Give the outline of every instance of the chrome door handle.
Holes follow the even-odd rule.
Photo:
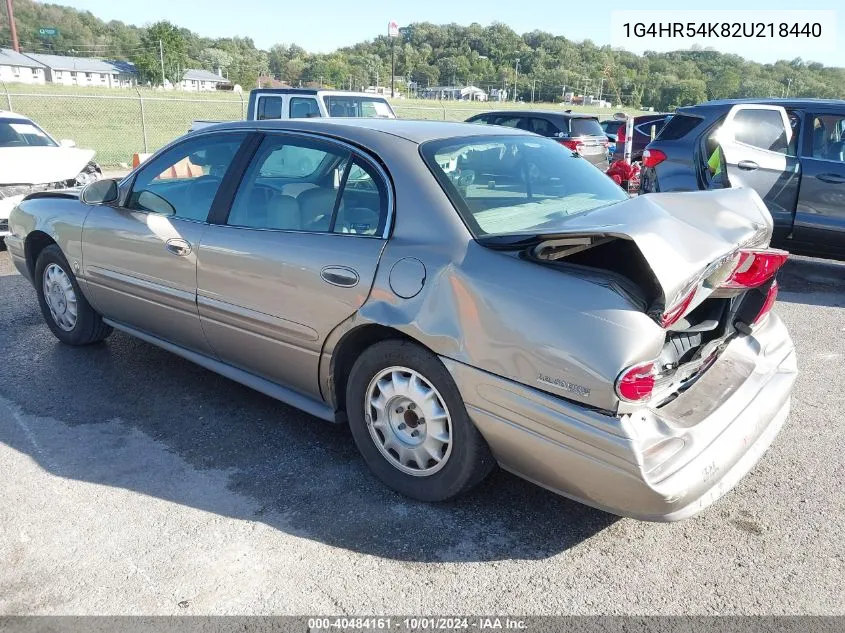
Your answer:
[[[737,167],[742,170],[751,171],[758,169],[759,165],[755,162],[750,160],[743,160],[738,162]]]
[[[166,241],[165,246],[166,250],[171,253],[178,256],[187,256],[192,252],[192,248],[189,242],[180,238],[171,238]]]
[[[359,275],[354,269],[344,266],[327,266],[322,269],[320,274],[322,279],[329,284],[342,287],[355,287],[359,281]]]

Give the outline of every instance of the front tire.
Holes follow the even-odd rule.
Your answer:
[[[77,281],[66,259],[58,246],[52,243],[41,251],[36,262],[34,280],[39,303],[43,317],[55,336],[63,343],[76,346],[86,345],[101,341],[112,333],[112,328],[103,322],[102,318],[91,306],[81,291]]]
[[[363,352],[352,368],[346,390],[346,407],[353,438],[367,465],[384,484],[405,495],[423,501],[442,501],[464,493],[479,483],[494,468],[495,462],[485,441],[468,416],[463,400],[451,376],[439,359],[429,351],[411,342],[392,340],[377,343]]]

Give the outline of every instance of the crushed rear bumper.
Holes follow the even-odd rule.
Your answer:
[[[797,375],[796,351],[784,324],[772,313],[752,335],[735,338],[709,370],[696,383],[665,407],[642,409],[616,418],[453,361],[443,359],[458,384],[470,415],[503,468],[555,492],[612,513],[644,520],[673,521],[692,516],[728,492],[757,462],[783,426],[789,412],[791,391]]]

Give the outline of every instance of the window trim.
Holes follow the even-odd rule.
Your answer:
[[[290,130],[268,130],[254,129],[255,143],[243,167],[234,172],[232,168],[240,156],[236,155],[212,205],[213,212],[220,196],[225,187],[228,195],[231,187],[231,197],[219,200],[224,209],[212,219],[209,213],[209,223],[239,230],[262,231],[316,235],[333,235],[363,239],[388,240],[392,233],[395,214],[395,196],[393,186],[393,179],[381,163],[358,147],[333,137],[315,133]],[[272,137],[288,137],[314,140],[341,147],[350,154],[349,166],[356,158],[372,167],[382,180],[387,196],[387,214],[382,235],[368,235],[349,233],[335,233],[323,231],[313,231],[239,226],[227,224],[235,196],[258,149],[267,136]],[[337,189],[342,196],[342,189]],[[226,130],[238,132],[242,130]],[[245,144],[240,149],[244,150]]]

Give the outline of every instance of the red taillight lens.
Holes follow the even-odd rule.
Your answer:
[[[645,167],[654,167],[664,161],[666,157],[665,153],[657,149],[647,149],[643,151],[642,160],[642,165]]]
[[[663,328],[668,328],[679,320],[685,313],[695,296],[697,288],[694,288],[671,308],[662,314],[660,323]]]
[[[722,285],[723,288],[756,288],[772,278],[780,267],[787,261],[789,253],[785,251],[774,249],[764,250],[744,250],[740,252],[738,262],[730,276]]]
[[[621,373],[616,382],[616,392],[620,399],[630,402],[639,402],[648,399],[651,395],[655,385],[654,366],[653,362],[632,366]]]
[[[754,320],[753,324],[759,323],[771,310],[776,300],[778,293],[778,283],[775,281],[770,288],[768,292],[765,300],[757,316]]]
[[[570,150],[578,152],[584,146],[580,141],[567,139],[563,139],[559,141],[559,142]]]

